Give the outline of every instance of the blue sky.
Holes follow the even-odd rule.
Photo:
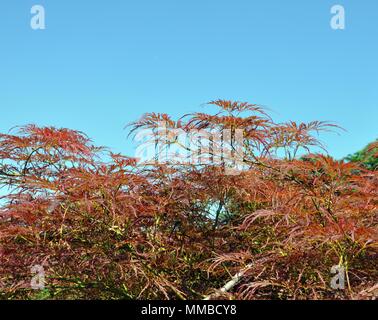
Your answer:
[[[322,136],[332,156],[340,157],[357,150],[378,137],[378,0],[259,0],[137,0],[78,1],[28,0],[2,0],[0,8],[0,106],[1,110],[0,131],[4,132],[16,125],[32,123],[77,129],[86,132],[98,145],[106,145],[116,151],[133,155],[132,143],[126,139],[125,125],[137,119],[145,112],[166,112],[177,116],[190,112],[204,110],[202,104],[217,98],[232,99],[262,104],[273,110],[273,116],[276,121],[295,120],[299,121],[322,120],[333,120],[346,129],[346,133]],[[30,28],[30,8],[37,3],[46,8],[46,30],[35,31]],[[344,5],[346,12],[346,29],[337,31],[330,28],[330,8],[335,4]]]

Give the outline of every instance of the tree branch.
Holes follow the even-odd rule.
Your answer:
[[[211,294],[205,297],[203,300],[209,300],[213,298],[219,297],[222,293],[225,293],[234,288],[241,280],[247,270],[252,267],[252,263],[250,263],[244,268],[232,277],[232,279],[226,283],[223,287],[218,290],[217,291],[215,294]]]

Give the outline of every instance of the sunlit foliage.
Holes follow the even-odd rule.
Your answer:
[[[41,293],[30,288],[30,267],[37,264],[45,267],[46,285],[43,298],[126,299],[201,299],[205,298],[250,299],[343,299],[372,297],[378,278],[377,257],[378,245],[378,172],[352,163],[335,160],[324,153],[316,153],[325,148],[317,139],[318,132],[340,129],[333,124],[315,121],[310,123],[275,123],[264,108],[253,104],[219,100],[210,103],[220,109],[216,114],[198,113],[187,115],[177,121],[164,114],[148,114],[132,125],[131,133],[154,128],[163,121],[171,128],[206,130],[243,129],[242,161],[244,166],[238,174],[226,175],[223,162],[200,165],[169,163],[143,164],[134,159],[97,147],[82,133],[66,129],[44,128],[30,125],[0,136],[0,183],[4,193],[0,215],[0,298],[41,298]],[[346,269],[346,289],[337,291],[330,287],[331,269],[336,264]],[[228,290],[219,290],[237,273],[241,278]],[[173,135],[169,145],[177,143]]]

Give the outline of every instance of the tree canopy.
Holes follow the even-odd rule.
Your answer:
[[[371,143],[361,150],[353,154],[347,156],[345,160],[352,162],[359,163],[364,167],[370,170],[378,170],[378,157],[376,156],[378,152],[378,140],[377,138],[376,142]]]
[[[276,123],[262,107],[248,103],[219,100],[210,103],[220,109],[216,114],[195,113],[176,120],[165,114],[147,114],[131,125],[130,134],[138,140],[139,133],[145,136],[142,144],[155,150],[154,157],[145,161],[110,152],[105,148],[98,147],[83,133],[71,130],[27,125],[7,134],[0,134],[0,184],[6,192],[0,214],[0,295],[4,298],[36,298],[135,299],[339,299],[365,297],[375,294],[378,277],[377,259],[378,239],[377,227],[378,193],[378,172],[367,166],[361,168],[358,163],[341,161],[313,151],[323,147],[316,137],[318,132],[339,129],[334,124],[316,121],[309,123]],[[31,267],[41,265],[46,274],[44,292],[30,289]],[[345,290],[337,290],[331,286],[334,266],[345,269]],[[169,154],[172,150],[185,156],[179,158]],[[184,140],[178,137],[177,132],[188,134]]]

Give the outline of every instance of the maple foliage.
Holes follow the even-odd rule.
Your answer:
[[[167,129],[221,131],[231,129],[231,141],[222,140],[222,146],[230,149],[230,155],[239,154],[242,164],[238,174],[225,175],[225,161],[204,163],[151,162],[147,163],[97,147],[83,133],[67,129],[43,128],[32,125],[19,128],[16,133],[0,134],[0,184],[4,193],[0,214],[0,296],[4,298],[34,298],[37,293],[30,288],[30,266],[42,265],[46,272],[46,288],[49,298],[154,299],[338,299],[365,298],[378,283],[378,172],[319,153],[324,147],[317,138],[318,132],[340,130],[335,124],[316,121],[309,123],[275,123],[264,108],[254,104],[219,100],[210,103],[220,109],[216,114],[197,113],[186,115],[177,121],[165,114],[147,114],[131,125],[130,133],[136,135],[140,130],[155,129],[164,122]],[[330,287],[334,265],[345,267],[347,285],[345,290],[335,290]],[[189,153],[196,153],[199,149],[183,146],[174,134],[162,137],[168,148],[175,144]],[[236,129],[243,129],[242,144],[232,139]],[[212,160],[216,156],[212,148],[207,148],[208,155]],[[238,275],[232,285],[224,286],[234,275]],[[212,146],[213,139],[208,136],[208,143]]]

